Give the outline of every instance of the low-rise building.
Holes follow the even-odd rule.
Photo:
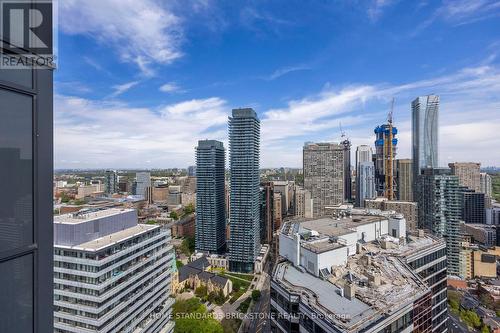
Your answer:
[[[468,224],[462,223],[461,226],[465,234],[471,235],[474,241],[475,242],[486,247],[491,247],[496,246],[497,240],[497,233],[496,228],[498,227],[493,225],[477,224]]]
[[[209,272],[212,267],[207,257],[203,256],[179,268],[173,279],[174,280],[172,289],[174,293],[178,293],[187,288],[194,290],[201,286],[207,287],[207,293],[215,292],[217,293],[221,292],[226,298],[232,291],[232,281],[225,277]]]

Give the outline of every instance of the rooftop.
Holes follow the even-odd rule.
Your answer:
[[[107,217],[121,214],[127,212],[134,211],[133,209],[115,208],[110,208],[106,209],[95,209],[81,210],[78,212],[67,214],[62,215],[54,216],[54,223],[65,224],[77,224],[94,220],[101,219]]]
[[[410,270],[401,258],[398,251],[391,252],[384,249],[376,242],[363,244],[361,252],[349,257],[346,265],[333,266],[331,274],[326,275],[322,278],[316,277],[300,268],[295,267],[291,262],[284,262],[277,265],[273,279],[292,294],[300,293],[302,302],[322,313],[338,327],[346,331],[358,331],[387,316],[425,295],[429,290],[424,282]],[[355,296],[351,298],[347,297],[346,286],[355,290]],[[422,241],[421,246],[425,246],[433,240]],[[406,246],[401,246],[403,252]]]
[[[153,225],[137,224],[136,226],[128,228],[127,229],[110,234],[103,237],[92,240],[75,246],[68,246],[56,245],[56,246],[88,251],[97,251],[107,247],[111,245],[119,243],[129,239],[156,228],[161,228],[157,225]]]

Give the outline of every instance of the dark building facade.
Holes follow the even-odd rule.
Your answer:
[[[0,181],[1,186],[0,197],[0,332],[45,333],[53,332],[53,309],[51,305],[53,298],[53,236],[52,211],[53,149],[53,72],[51,68],[36,68],[26,69],[0,68]],[[0,57],[19,57],[19,53],[5,50],[10,47],[8,41],[2,38],[0,46]],[[16,25],[16,22],[11,22],[11,27]]]
[[[465,189],[461,192],[462,206],[462,218],[465,223],[484,224],[486,223],[485,196],[484,193],[475,192],[472,190]]]
[[[196,227],[195,248],[199,251],[209,253],[221,253],[225,246],[226,211],[225,204],[225,150],[222,142],[211,140],[203,140],[198,143],[196,150],[196,182],[197,186],[196,207]]]
[[[244,272],[253,272],[254,262],[260,251],[260,228],[259,195],[260,179],[259,172],[260,150],[260,122],[255,111],[249,107],[242,109],[234,109],[229,120],[230,186],[230,228],[229,251],[229,266],[231,271]]]
[[[273,220],[274,212],[274,189],[273,182],[265,182],[261,183],[260,192],[260,214],[261,242],[270,244],[272,240],[273,236],[274,228],[274,218]]]

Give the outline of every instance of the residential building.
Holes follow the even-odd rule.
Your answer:
[[[50,305],[52,298],[53,275],[52,266],[53,244],[52,217],[53,213],[53,92],[53,68],[42,67],[35,69],[1,68],[0,73],[0,113],[2,119],[0,123],[0,272],[0,332],[46,333],[53,332],[53,317]],[[3,50],[9,48],[4,34],[0,37],[3,47],[0,51],[3,61],[25,59],[17,49],[10,54]],[[24,32],[21,22],[12,20],[9,27]],[[46,36],[52,38],[52,32],[50,28]]]
[[[260,190],[260,218],[261,240],[264,243],[270,244],[273,240],[274,226],[274,187],[273,182],[265,182],[261,183]]]
[[[413,163],[411,159],[396,159],[396,172],[397,194],[397,199],[400,201],[413,201]]]
[[[97,184],[93,185],[83,185],[78,187],[78,192],[76,196],[74,197],[77,199],[82,199],[93,195],[102,194],[101,186],[100,184]]]
[[[375,168],[373,162],[361,162],[358,166],[359,175],[357,178],[357,193],[356,200],[357,200],[356,207],[364,207],[365,200],[374,198],[377,196],[375,180]]]
[[[196,228],[195,247],[197,251],[208,253],[220,253],[224,250],[226,241],[225,236],[226,219],[224,190],[225,186],[225,150],[222,142],[213,140],[203,140],[198,142],[198,146],[196,149],[196,170],[197,174],[196,179],[197,184],[196,207]]]
[[[292,207],[293,191],[290,189],[294,187],[294,186],[293,182],[285,181],[273,181],[274,193],[278,193],[281,195],[282,201],[281,207],[282,211],[281,216],[285,216],[289,215],[290,208]]]
[[[106,170],[105,173],[105,193],[109,195],[110,195],[114,194],[118,192],[118,176],[116,171],[112,170]]]
[[[283,221],[282,208],[283,201],[282,198],[282,194],[278,193],[274,193],[273,196],[274,196],[273,200],[274,216],[273,221],[274,219],[274,228],[273,232],[274,232],[280,229]]]
[[[500,203],[493,203],[490,208],[486,208],[486,224],[495,225],[499,226],[500,224]]]
[[[391,175],[393,178],[393,188],[397,185],[394,181],[396,174],[394,170],[395,164],[394,162],[397,154],[397,145],[398,141],[396,137],[398,133],[397,128],[388,123],[376,127],[374,130],[376,136],[374,161],[375,171],[375,177],[377,196],[387,196],[386,173],[387,168],[386,165],[391,153],[393,162]],[[392,151],[390,151],[388,141],[390,144],[390,140],[392,140]],[[392,133],[390,132],[392,127]]]
[[[196,166],[189,166],[187,169],[187,173],[188,177],[196,177]]]
[[[491,198],[492,196],[492,180],[490,175],[486,173],[480,173],[480,187],[479,192],[484,193],[487,197]]]
[[[418,206],[416,202],[396,201],[391,201],[384,197],[380,197],[372,200],[365,200],[365,209],[378,209],[382,211],[393,211],[403,215],[405,217],[407,224],[407,228],[411,231],[416,231],[418,228]]]
[[[260,122],[255,111],[249,107],[244,109],[233,109],[232,115],[229,119],[230,183],[230,225],[229,258],[231,271],[248,272],[253,271],[254,262],[260,251],[260,223],[259,200],[259,188],[260,182],[259,173],[260,151]]]
[[[170,319],[171,308],[175,300],[170,297],[172,268],[174,264],[174,253],[169,230],[156,225],[143,225],[137,223],[137,212],[133,209],[89,210],[71,214],[56,216],[54,220],[54,298],[54,333],[73,333],[85,331],[104,332],[112,331],[146,333],[173,332],[174,324]]]
[[[438,140],[439,102],[439,96],[435,95],[417,97],[411,104],[412,112],[412,150],[413,172],[413,181],[414,201],[417,197],[417,193],[421,191],[415,187],[422,168],[437,168],[439,156],[438,153]]]
[[[147,187],[151,187],[151,176],[150,172],[137,172],[136,175],[136,190],[135,194],[137,195],[146,196],[146,189]]]
[[[314,202],[313,212],[313,216],[317,217],[325,215],[325,207],[344,203],[344,146],[336,143],[306,143],[303,148],[303,160],[304,188],[309,191]]]
[[[418,178],[419,194],[418,199],[419,217],[419,228],[424,228],[441,237],[445,237],[447,246],[448,272],[453,275],[459,275],[459,259],[461,236],[460,225],[462,213],[460,194],[461,189],[458,182],[458,177],[451,174],[451,170],[446,168],[427,168],[422,170],[422,174]]]
[[[314,205],[313,200],[311,197],[311,193],[307,190],[301,188],[297,188],[295,198],[295,217],[302,218],[313,218],[313,207]]]
[[[456,162],[454,163],[449,163],[448,165],[452,172],[452,174],[456,175],[459,179],[459,185],[464,186],[474,191],[479,192],[481,188],[480,175],[480,163],[468,162]]]
[[[372,162],[372,158],[373,154],[371,147],[367,145],[361,145],[356,148],[356,158],[355,162],[356,178],[355,185],[356,183],[355,193],[356,191],[356,201],[355,199],[356,206],[360,207],[362,204],[363,200],[361,200],[359,196],[360,190],[359,185],[360,187],[360,178],[359,180],[360,172],[359,167],[360,163],[368,162]]]
[[[177,206],[181,205],[182,199],[181,186],[175,185],[170,185],[168,188],[168,193],[167,202],[169,206]]]
[[[343,158],[344,168],[343,175],[344,173],[344,202],[352,202],[352,186],[351,163],[351,144],[350,140],[346,138],[346,139],[341,142],[342,147],[344,152]]]
[[[494,247],[487,249],[482,248],[472,245],[467,245],[462,248],[461,255],[461,272],[460,276],[465,279],[482,278],[486,278],[495,279],[497,276],[497,261],[500,257],[500,247]]]
[[[361,214],[356,210],[351,210],[352,216],[339,219],[327,217],[285,222],[280,232],[279,253],[283,259],[276,264],[271,281],[271,332],[408,332],[415,331],[424,332],[442,332],[446,330],[447,311],[446,306],[446,259],[444,242],[437,238],[422,233],[406,236],[405,219],[397,215],[391,217]]]
[[[196,219],[193,213],[187,216],[183,216],[179,221],[174,222],[171,228],[172,236],[175,237],[191,237],[195,238],[195,248],[196,246]],[[225,239],[224,230],[222,235]]]
[[[462,219],[465,223],[480,224],[485,224],[486,222],[485,193],[475,192],[466,188],[460,194],[462,202],[461,204],[462,212]]]
[[[474,242],[486,247],[493,247],[497,245],[497,232],[496,230],[497,226],[482,224],[463,224],[465,234],[472,236]]]

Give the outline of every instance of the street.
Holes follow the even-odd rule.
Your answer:
[[[464,323],[463,323],[456,317],[450,313],[449,315],[448,324],[448,328],[450,332],[451,333],[459,333],[468,332],[470,331]]]

